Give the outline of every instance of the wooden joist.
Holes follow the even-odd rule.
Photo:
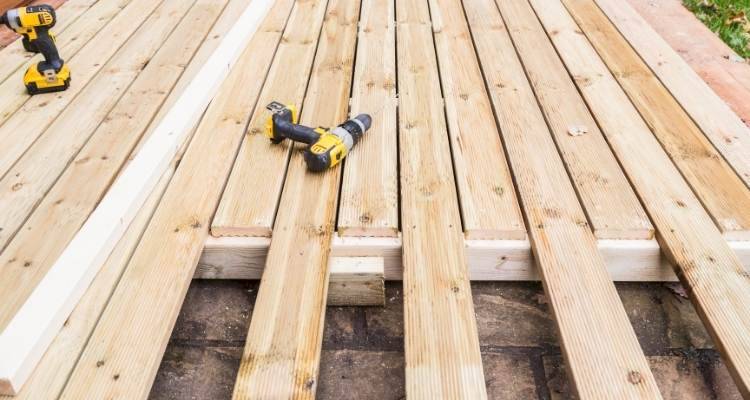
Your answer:
[[[677,102],[597,6],[591,1],[576,1],[564,1],[569,11],[653,132],[726,238],[732,240],[750,240],[750,190]]]
[[[383,306],[385,302],[384,271],[384,261],[382,257],[332,257],[329,262],[330,275],[327,302],[327,306]]]
[[[291,150],[289,141],[274,146],[264,134],[266,122],[269,116],[265,106],[274,100],[297,107],[299,113],[308,83],[308,79],[316,51],[326,5],[326,1],[311,0],[298,2],[293,9],[289,25],[275,56],[256,108],[251,118],[250,123],[211,226],[211,233],[216,236],[270,236],[273,225]]]
[[[497,126],[494,121],[492,108],[486,92],[479,65],[477,61],[466,20],[463,16],[462,3],[451,0],[445,1],[432,1],[430,9],[446,114],[464,233],[468,239],[526,239],[526,233],[508,165],[504,155],[503,146]]]
[[[291,0],[277,2],[235,66],[206,113],[161,202],[82,355],[61,397],[65,399],[102,398],[117,395],[121,398],[143,398],[147,396],[201,250],[208,231],[208,226],[246,125],[248,112],[254,105],[291,8]]]
[[[329,247],[335,224],[335,216],[341,169],[335,168],[319,173],[310,173],[299,150],[303,147],[299,144],[294,146],[281,198],[265,269],[256,300],[244,350],[234,389],[233,399],[281,398],[314,399],[317,386],[328,283]],[[360,1],[346,0],[331,0],[328,5],[309,82],[308,94],[305,98],[300,121],[304,125],[334,126],[346,119],[351,87],[360,5]]]
[[[539,281],[539,276],[528,240],[465,240],[464,245],[470,281]],[[263,271],[270,242],[270,238],[240,237],[208,237],[207,241],[196,271],[195,279],[260,279]],[[612,280],[624,282],[671,282],[677,280],[670,263],[662,254],[656,240],[597,240],[597,247],[602,255]],[[350,237],[334,236],[331,245],[331,257],[383,257],[386,280],[400,281],[403,277],[402,256],[402,241],[398,238],[362,237]],[[750,241],[730,242],[730,247],[738,254],[745,269],[750,271]]]
[[[490,0],[476,0],[465,4],[475,43],[503,136],[527,223],[531,246],[546,294],[556,322],[568,373],[579,398],[616,398],[659,397],[659,391],[609,274],[583,210],[577,200],[575,190],[566,173],[563,162],[517,55],[502,18],[535,18],[526,0],[501,0],[495,4]],[[498,10],[498,6],[503,10],[502,17]]]
[[[592,229],[597,239],[652,239],[654,230],[647,216],[597,125],[543,30],[535,18],[530,18],[517,8],[506,2],[498,2],[517,50],[518,55],[525,67],[526,72],[556,143]]]
[[[560,1],[532,0],[536,12],[602,129],[655,226],[661,248],[673,264],[677,275],[686,288],[694,305],[721,352],[741,392],[750,397],[750,336],[746,334],[750,328],[750,281],[737,256],[731,249],[712,220],[608,69]],[[727,126],[731,126],[732,121],[726,121]]]
[[[135,32],[141,29],[146,31],[155,28],[144,21],[164,21],[170,19],[163,13],[162,0],[132,0],[71,58],[67,61],[73,75],[70,87],[65,91],[46,96],[30,96],[24,91],[21,77],[8,79],[3,85],[8,84],[10,88],[0,87],[0,123],[0,141],[6,143],[4,151],[0,155],[0,176],[4,176],[14,164],[65,108],[70,104],[107,62],[131,36]],[[109,73],[116,73],[120,67],[109,65]]]
[[[695,72],[670,46],[629,4],[616,0],[595,0],[598,5],[666,87],[746,184],[750,186],[750,129],[731,109]]]
[[[68,0],[60,7],[55,9],[57,18],[57,22],[53,29],[57,39],[57,45],[60,46],[61,56],[68,57],[67,53],[62,52],[62,45],[68,43],[72,44],[73,42],[67,40],[68,34],[63,33],[69,27],[76,27],[82,23],[77,18],[88,13],[91,6],[98,3],[98,0]],[[26,64],[35,54],[25,50],[20,40],[16,40],[0,50],[0,59],[4,60],[0,66],[0,83],[14,72]],[[11,32],[7,27],[3,26],[0,36],[0,47],[1,47],[5,31]],[[14,32],[13,32],[13,36],[21,37]],[[65,51],[70,51],[66,47]],[[85,44],[85,41],[79,45]]]
[[[56,202],[54,206],[62,216],[61,204],[72,197],[68,192],[51,199],[48,192],[64,170],[71,170],[66,175],[80,182],[67,187],[66,192],[74,191],[80,196],[90,195],[98,201],[104,189],[87,191],[97,178],[106,189],[115,171],[100,170],[103,165],[110,164],[118,168],[138,139],[207,32],[212,21],[204,18],[215,18],[222,9],[214,3],[201,2],[183,24],[178,24],[191,8],[192,1],[167,1],[104,67],[103,71],[95,77],[39,137],[0,181],[0,208],[6,211],[0,217],[0,249],[4,248],[42,199],[47,203]],[[59,224],[59,217],[29,225],[40,229],[44,224]],[[207,7],[214,9],[214,14],[200,12]],[[196,15],[203,20],[192,21]],[[44,163],[45,168],[39,168],[40,161]],[[54,242],[68,242],[62,238]],[[100,146],[101,140],[108,143]],[[89,174],[78,174],[89,170]],[[84,145],[85,149],[77,155]]]
[[[470,285],[464,256],[462,228],[439,77],[430,16],[427,0],[398,0],[396,4],[399,107],[399,135],[403,249],[404,332],[406,367],[406,393],[408,398],[423,399],[448,398],[482,399],[487,397]]]
[[[396,237],[398,233],[398,164],[396,102],[395,19],[395,7],[393,1],[363,0],[357,49],[354,84],[352,92],[351,115],[356,115],[361,112],[371,114],[373,119],[371,128],[363,137],[357,146],[346,158],[339,204],[338,231],[342,236],[369,236]]]

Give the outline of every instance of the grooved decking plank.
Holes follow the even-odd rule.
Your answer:
[[[653,227],[596,123],[537,19],[528,7],[519,7],[513,2],[497,2],[500,8],[528,77],[577,193],[595,235],[599,239],[652,239],[654,232]],[[583,129],[585,133],[575,136],[575,129]]]
[[[269,116],[265,106],[273,100],[298,107],[298,112],[305,94],[323,20],[326,5],[326,1],[310,0],[298,2],[292,12],[288,29],[285,33],[272,65],[253,115],[211,226],[211,233],[215,236],[269,236],[272,229],[289,159],[290,145],[288,141],[280,145],[273,145],[265,135],[265,125]]]
[[[575,77],[577,84],[644,205],[655,226],[661,249],[674,265],[676,274],[687,289],[691,300],[722,354],[743,396],[750,396],[750,321],[750,281],[737,256],[731,249],[712,220],[628,98],[560,1],[532,0],[532,4],[571,74]]]
[[[461,3],[451,0],[432,0],[430,8],[446,113],[464,232],[468,239],[526,239],[526,233],[499,132],[494,120],[492,109],[484,84]]]
[[[208,232],[209,223],[243,134],[249,111],[255,103],[291,8],[291,0],[283,0],[276,3],[223,84],[205,114],[168,188],[78,362],[62,395],[61,399],[100,398],[120,398],[127,399],[146,398],[155,375]]]
[[[56,198],[51,201],[76,197],[69,192],[81,193],[102,166],[98,161],[119,166],[157,110],[197,48],[221,9],[206,13],[199,9],[188,13],[193,3],[188,0],[164,4],[146,23],[145,29],[139,30],[104,67],[104,71],[96,76],[40,136],[0,181],[0,209],[6,210],[0,217],[0,249],[4,248],[66,169],[90,171]],[[92,154],[82,149],[89,150],[102,140],[116,143],[117,147],[101,146]],[[39,229],[46,225],[58,225],[57,218],[44,223],[39,221],[29,225]],[[216,8],[217,3],[203,2],[199,8]],[[108,184],[112,175],[103,170],[102,179]],[[196,18],[211,18],[210,21],[189,21]],[[91,194],[99,199],[101,189]],[[60,202],[55,207],[62,209]]]
[[[750,240],[750,190],[676,101],[596,5],[592,1],[566,0],[565,4],[572,15],[653,132],[726,238],[730,240]]]
[[[477,0],[464,3],[478,52],[505,142],[528,227],[533,254],[556,321],[568,372],[579,398],[660,398],[658,388],[598,249],[597,244],[556,147],[502,18],[523,18],[534,17],[525,0],[517,0],[501,6],[506,11],[514,10],[516,16],[500,14],[496,4],[490,0]]]
[[[122,134],[123,130],[107,131],[94,139],[94,151],[76,159],[60,184],[43,202],[21,231],[18,238],[0,256],[0,331],[6,326],[49,270],[101,198],[117,170],[137,141],[150,118],[140,121],[143,126],[132,135]],[[8,180],[0,181],[0,206],[5,211],[0,218],[0,249],[26,221],[28,215],[47,192],[69,160],[65,152],[73,152],[80,144],[74,141],[86,139],[93,129],[86,123],[94,118],[75,108],[69,108],[58,121],[63,121],[64,125],[39,139],[13,171]],[[144,30],[134,36],[115,60],[126,69],[139,68],[163,43],[168,50],[156,62],[188,63],[190,56],[182,47],[196,48],[210,26],[200,26],[191,19],[186,22],[175,36],[165,42],[166,36],[191,8],[191,3],[183,0],[168,0],[145,24],[173,24],[167,31]],[[149,89],[153,86],[163,90],[157,82],[163,78],[158,64],[154,64],[132,94],[125,102],[118,122],[129,121],[128,114],[142,106]],[[91,98],[95,103],[114,102],[101,98],[100,93],[107,97],[108,91],[90,86],[92,92],[89,97],[86,89],[78,99]],[[188,36],[192,43],[185,40],[191,30],[199,32],[203,29],[200,37]],[[97,146],[102,139],[111,145],[121,143],[122,147]],[[108,153],[112,153],[113,162],[109,170],[103,169],[109,159]],[[131,73],[124,73],[122,79],[136,78]],[[95,79],[100,85],[106,85],[107,79]],[[213,10],[213,19],[220,13],[220,8]],[[211,2],[203,1],[203,5],[213,6]],[[77,138],[78,133],[84,134],[85,138]],[[196,14],[201,15],[203,10],[197,10]],[[127,128],[127,123],[117,127]],[[90,125],[97,126],[95,119]],[[158,109],[160,101],[153,107]],[[127,82],[117,84],[127,86]],[[61,233],[53,236],[52,232]]]
[[[351,116],[361,112],[373,114],[372,126],[345,160],[338,218],[338,233],[343,236],[369,236],[398,237],[398,171],[395,41],[395,7],[393,1],[363,0],[351,108]]]
[[[0,66],[0,82],[4,81],[12,72],[23,66],[30,59],[34,57],[34,53],[28,52],[24,49],[21,40],[15,40],[21,37],[4,25],[0,29],[0,59],[4,60]],[[67,42],[65,31],[70,26],[74,27],[85,23],[82,21],[77,21],[79,17],[89,12],[89,8],[96,4],[98,0],[70,0],[64,3],[59,8],[56,3],[60,3],[65,0],[56,0],[54,1],[37,1],[32,3],[49,4],[54,6],[57,18],[57,22],[51,31],[57,36],[57,45],[60,46]],[[61,57],[67,60],[68,55],[61,52]],[[4,47],[3,46],[7,40],[14,40]]]
[[[399,110],[399,128],[402,230],[403,240],[404,333],[406,366],[406,393],[408,398],[419,399],[452,398],[479,399],[487,397],[470,286],[464,252],[464,240],[452,164],[430,16],[427,0],[397,0],[397,43]]]
[[[156,15],[163,14],[158,11],[164,1],[132,0],[118,13],[84,46],[75,55],[66,61],[71,69],[71,85],[66,91],[30,97],[23,89],[21,78],[7,80],[0,87],[0,124],[0,139],[5,145],[5,150],[0,155],[0,176],[4,176],[14,164],[44,131],[102,69],[107,62],[131,37],[137,30],[161,29],[142,24],[149,19],[153,11]],[[110,65],[104,73],[116,74],[119,72],[119,67]],[[105,90],[114,88],[107,85]],[[4,88],[7,83],[12,88]]]
[[[659,35],[626,1],[596,0],[597,4],[671,93],[746,184],[750,186],[750,129],[731,109]]]
[[[330,246],[335,224],[335,217],[341,170],[340,166],[321,173],[308,172],[298,144],[294,146],[266,264],[255,305],[233,394],[233,399],[278,398],[314,399],[317,386],[329,276],[328,269]],[[346,119],[352,80],[360,2],[349,0],[331,0],[328,5],[300,121],[306,125],[335,126]]]

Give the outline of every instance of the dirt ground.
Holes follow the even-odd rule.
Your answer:
[[[572,399],[553,322],[540,283],[483,282],[472,285],[488,392],[490,399]],[[215,281],[201,280],[193,282],[174,330],[151,393],[151,399],[230,399],[258,287],[258,281]],[[667,284],[617,284],[619,293],[665,399],[741,399],[739,393],[693,308],[678,286]],[[317,395],[318,399],[404,399],[403,306],[400,282],[388,282],[385,307],[328,307]]]

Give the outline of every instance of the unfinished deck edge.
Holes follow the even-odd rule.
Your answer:
[[[255,237],[208,237],[194,279],[260,279],[271,239]],[[528,240],[466,240],[465,245],[470,277],[471,281],[539,281],[539,276],[534,265]],[[622,282],[677,282],[671,265],[662,254],[656,240],[598,240],[598,247],[604,258],[613,281]],[[332,244],[331,258],[369,256],[382,257],[384,261],[384,276],[386,280],[397,281],[402,279],[401,238],[343,237],[335,235]],[[745,268],[750,272],[750,241],[729,241],[729,245],[740,258]]]

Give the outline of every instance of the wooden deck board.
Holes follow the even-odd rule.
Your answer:
[[[255,103],[291,8],[291,0],[276,4],[232,71],[204,116],[140,243],[98,323],[62,395],[61,399],[100,398],[118,396],[122,398],[143,398],[147,396],[202,248],[202,242],[208,234],[208,227],[240,142],[251,109]]]
[[[490,0],[477,0],[465,4],[478,53],[505,141],[527,223],[532,251],[556,322],[568,373],[580,398],[655,398],[659,396],[656,383],[598,249],[597,244],[553,140],[503,21],[511,18],[524,19],[535,18],[526,0],[506,1],[494,3]]]
[[[251,118],[249,126],[212,223],[211,231],[214,236],[270,236],[287,168],[290,149],[289,140],[279,145],[272,144],[264,134],[266,122],[269,116],[265,106],[272,101],[277,101],[297,107],[300,112],[318,42],[326,4],[318,0],[297,2],[289,25],[292,29],[286,31],[276,55],[256,108]]]
[[[398,66],[400,167],[403,241],[404,333],[406,365],[406,397],[418,399],[451,398],[479,399],[487,397],[472,299],[462,243],[463,237],[452,164],[430,16],[427,0],[397,0],[397,54]]]
[[[364,0],[358,38],[355,73],[350,114],[369,113],[373,117],[372,126],[345,160],[339,205],[338,233],[345,236],[368,236],[397,237],[399,228],[398,221],[399,202],[398,187],[398,156],[395,39],[395,4],[391,1]]]
[[[568,9],[649,126],[726,238],[732,240],[750,240],[750,190],[729,165],[642,60],[593,2],[565,1]]]
[[[532,4],[587,102],[643,203],[657,230],[657,237],[662,249],[675,267],[676,273],[686,288],[695,307],[722,354],[741,392],[746,396],[750,395],[750,337],[746,334],[750,326],[750,282],[737,256],[731,249],[712,220],[608,69],[601,60],[560,1],[532,0]]]
[[[234,389],[233,399],[262,399],[267,398],[314,399],[317,386],[329,276],[330,241],[335,227],[336,200],[339,188],[341,168],[337,168],[321,173],[310,173],[299,150],[304,146],[297,144],[294,148],[282,194],[266,265],[254,307],[246,342]],[[344,0],[332,0],[328,3],[309,84],[308,93],[304,100],[300,123],[307,125],[335,126],[346,119],[351,88],[360,5],[360,1]]]
[[[555,141],[595,236],[600,239],[651,239],[654,233],[652,225],[589,111],[544,31],[535,18],[528,18],[523,8],[512,7],[506,2],[498,3],[504,15],[511,36]],[[575,129],[581,130],[576,134]]]
[[[526,233],[508,165],[504,155],[503,146],[475,53],[471,36],[459,1],[432,1],[430,9],[446,114],[463,227],[466,237],[470,239],[525,239]]]

